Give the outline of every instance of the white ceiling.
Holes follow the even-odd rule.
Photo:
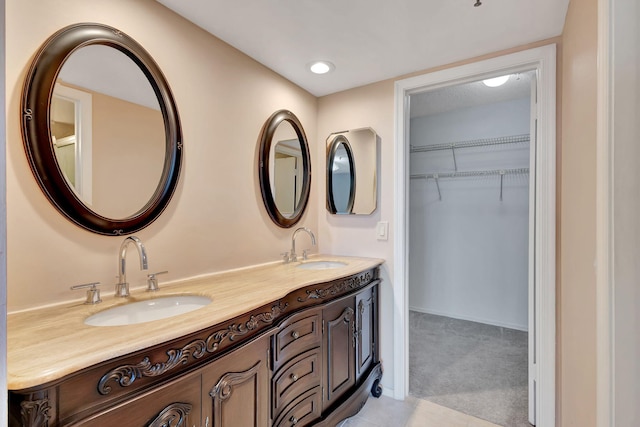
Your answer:
[[[445,64],[561,35],[569,0],[482,0],[481,7],[474,7],[474,0],[225,0],[156,0],[184,17],[315,95],[321,96]],[[337,69],[327,75],[315,75],[308,71],[307,64],[319,59],[332,61]]]
[[[531,97],[531,83],[535,75],[535,71],[529,71],[510,75],[508,81],[499,87],[489,87],[483,84],[482,80],[423,92],[410,96],[410,113],[412,118],[447,112],[461,108],[470,107]]]

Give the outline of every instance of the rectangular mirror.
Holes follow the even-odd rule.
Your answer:
[[[368,215],[373,213],[377,206],[377,168],[378,136],[374,130],[369,127],[330,134],[327,140],[327,209],[331,214],[346,215]]]

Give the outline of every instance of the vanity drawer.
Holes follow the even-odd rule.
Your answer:
[[[282,367],[272,380],[272,408],[275,418],[279,414],[286,404],[296,399],[296,397],[313,388],[320,385],[322,376],[321,374],[322,364],[320,347],[306,352],[294,358]]]
[[[273,425],[275,427],[283,427],[304,426],[309,424],[321,416],[321,401],[322,399],[320,386],[318,386],[302,395],[288,406],[286,410],[277,418]]]
[[[321,310],[317,309],[313,309],[292,317],[284,321],[280,326],[280,331],[275,335],[274,342],[274,370],[277,370],[282,364],[287,362],[290,358],[298,355],[307,350],[320,346],[322,338],[322,323]]]

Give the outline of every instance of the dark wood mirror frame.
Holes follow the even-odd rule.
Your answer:
[[[352,213],[355,197],[356,183],[355,164],[352,150],[348,140],[344,135],[338,135],[332,142],[329,147],[327,155],[327,167],[326,171],[327,177],[327,187],[326,191],[327,195],[327,210],[333,214],[348,214]],[[349,195],[346,212],[338,212],[335,204],[333,190],[333,168],[336,154],[341,145],[343,145],[347,154],[348,160],[350,166],[349,171],[350,178]]]
[[[291,112],[287,110],[278,110],[270,116],[263,126],[259,139],[259,179],[263,202],[270,217],[274,223],[283,228],[289,228],[296,224],[301,218],[307,205],[310,193],[311,179],[311,169],[309,148],[305,133],[301,124],[297,117]],[[270,181],[270,167],[269,162],[271,150],[275,148],[273,137],[277,128],[284,121],[289,122],[295,131],[300,143],[303,166],[303,179],[300,198],[297,202],[294,212],[290,217],[286,217],[279,211],[274,199]]]
[[[22,116],[22,131],[25,150],[33,173],[39,185],[52,204],[67,218],[84,229],[103,235],[126,235],[137,231],[149,225],[163,212],[170,200],[178,182],[182,153],[181,128],[176,106],[167,82],[158,66],[147,52],[134,40],[117,29],[102,24],[84,23],[65,27],[51,36],[38,51],[28,72],[23,90],[21,106]],[[93,211],[80,200],[65,178],[56,159],[51,137],[50,108],[55,83],[62,66],[71,54],[81,48],[90,45],[103,45],[118,49],[136,63],[149,81],[157,97],[163,117],[166,140],[166,153],[160,182],[150,200],[135,214],[123,219],[107,218]]]

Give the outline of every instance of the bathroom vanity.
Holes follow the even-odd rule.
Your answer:
[[[8,378],[11,426],[190,426],[213,427],[334,425],[358,412],[371,393],[377,397],[381,394],[382,367],[379,359],[378,304],[380,259],[322,257],[332,263],[309,269],[301,268],[304,263],[272,264],[234,271],[163,286],[156,292],[133,291],[129,299],[103,296],[104,302],[96,305],[72,304],[13,314],[8,317]],[[135,300],[178,294],[202,295],[212,299],[211,303],[192,312],[161,320],[122,326],[88,326],[83,320],[97,312]]]

